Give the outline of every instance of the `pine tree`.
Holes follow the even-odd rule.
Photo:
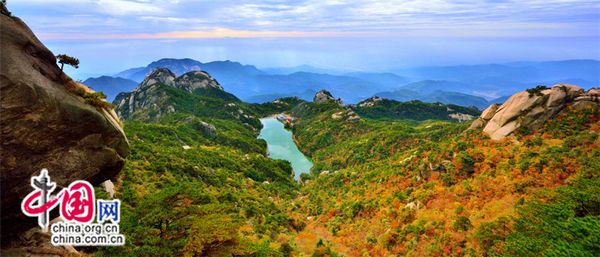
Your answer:
[[[79,60],[76,58],[64,54],[60,54],[56,56],[58,60],[58,61],[61,65],[61,70],[63,70],[64,64],[67,64],[72,66],[77,69],[79,64]]]

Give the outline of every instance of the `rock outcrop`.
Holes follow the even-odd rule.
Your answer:
[[[153,70],[151,74],[150,74],[144,79],[140,85],[140,88],[147,87],[160,83],[171,86],[174,86],[175,84],[176,75],[168,69],[164,68],[158,68],[154,70]]]
[[[361,119],[359,115],[355,113],[352,109],[348,108],[346,108],[342,111],[339,111],[332,114],[331,117],[334,120],[341,120],[349,122],[357,122]]]
[[[164,85],[179,88],[191,93],[202,91],[208,95],[221,97],[227,100],[236,100],[238,99],[224,91],[222,86],[213,78],[207,73],[203,71],[190,71],[178,77],[168,69],[164,68],[157,68],[149,74],[137,88],[132,92],[118,94],[114,101],[118,115],[125,119],[130,118],[137,113],[142,113],[142,116],[147,116],[150,118],[156,118],[176,111],[175,107],[170,103],[169,96],[166,91],[160,88]]]
[[[374,96],[358,103],[358,107],[370,107],[374,106],[378,103],[382,101],[383,99],[377,96]]]
[[[113,199],[116,192],[115,189],[114,183],[110,180],[107,180],[103,182],[99,185],[105,190],[105,192],[109,194],[110,199]]]
[[[193,71],[186,73],[179,77],[175,81],[175,86],[179,88],[183,89],[189,92],[193,92],[198,89],[205,89],[212,88],[220,90],[224,90],[222,86],[212,77],[206,72],[202,71]]]
[[[448,117],[455,120],[460,122],[464,122],[472,120],[475,118],[473,115],[461,113],[452,113],[448,114]]]
[[[325,90],[319,90],[321,91],[317,92],[313,98],[313,102],[316,103],[326,103],[332,101],[337,103],[341,105],[342,103],[341,99],[335,99],[331,93],[329,91]]]
[[[145,78],[143,82],[132,92],[118,94],[113,103],[115,105],[117,113],[121,118],[126,119],[130,118],[133,114],[142,110],[152,114],[156,117],[169,113],[175,112],[175,107],[166,102],[168,101],[168,96],[165,91],[160,89],[161,85],[174,86],[176,77],[170,70],[162,68],[157,68]]]
[[[2,9],[0,16],[1,49],[0,62],[0,100],[1,154],[0,167],[2,223],[2,241],[3,249],[8,239],[15,239],[25,231],[37,226],[37,220],[25,216],[21,211],[20,202],[31,191],[30,180],[32,176],[39,174],[42,168],[48,169],[52,180],[57,183],[58,190],[75,180],[84,179],[95,185],[115,177],[122,168],[129,151],[129,145],[115,113],[105,109],[87,104],[81,95],[92,91],[80,84],[73,81],[60,70],[56,63],[55,57],[36,37],[23,21],[9,15],[2,3]]]
[[[480,129],[484,127],[487,123],[495,114],[500,106],[500,104],[492,104],[482,112],[482,114],[478,118],[474,120],[469,129]]]
[[[193,116],[188,116],[182,121],[184,122],[192,125],[192,127],[206,136],[211,137],[215,137],[217,134],[217,130],[215,126],[209,123],[203,121]]]
[[[540,128],[548,119],[552,119],[568,106],[575,108],[586,108],[600,105],[600,90],[596,89],[592,89],[586,92],[578,86],[566,84],[558,84],[546,89],[541,88],[533,89],[517,93],[512,96],[502,105],[492,105],[485,110],[478,119],[473,122],[470,129],[481,129],[493,139],[498,140],[503,138],[513,133],[518,129],[533,130]]]

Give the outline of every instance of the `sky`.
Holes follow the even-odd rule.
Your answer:
[[[198,0],[7,0],[7,6],[14,15],[24,20],[54,54],[63,53],[78,57],[81,61],[80,69],[69,71],[79,76],[114,73],[129,68],[142,66],[161,58],[191,58],[204,62],[219,60],[231,60],[263,67],[290,67],[304,64],[331,69],[380,71],[403,67],[576,59],[600,59],[600,1],[570,0],[416,0],[395,1],[361,0],[344,1],[340,0],[266,0],[252,1]]]

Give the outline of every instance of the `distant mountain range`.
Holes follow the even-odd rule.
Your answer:
[[[301,66],[289,67],[282,67],[264,68],[260,69],[265,72],[271,74],[281,75],[285,75],[294,73],[299,72],[306,72],[322,74],[342,75],[353,72],[349,70],[331,69],[321,68],[315,67],[308,65],[299,65]]]
[[[439,89],[477,95],[490,98],[494,98],[512,94],[521,90],[539,85],[551,85],[559,83],[571,83],[587,88],[600,85],[600,61],[594,60],[566,60],[562,61],[532,62],[518,62],[502,64],[468,65],[452,66],[424,67],[409,69],[398,69],[391,72],[407,77],[413,81],[430,80],[437,80],[457,83],[447,85],[452,89]]]
[[[373,96],[378,96],[401,101],[416,100],[485,108],[491,103],[502,102],[507,96],[521,90],[539,85],[552,85],[558,83],[571,83],[587,88],[600,85],[600,61],[592,60],[576,60],[541,62],[521,62],[497,64],[427,67],[393,70],[389,72],[352,72],[317,68],[305,65],[291,68],[270,68],[260,69],[252,65],[245,65],[231,61],[216,61],[204,63],[191,59],[176,59],[166,58],[150,63],[148,66],[128,69],[113,76],[138,82],[155,69],[161,67],[167,68],[177,75],[194,70],[202,70],[207,72],[217,80],[225,89],[244,101],[251,102],[264,102],[287,96],[296,96],[309,101],[315,91],[326,89],[342,99],[346,103],[352,104]],[[115,85],[122,88],[121,93],[132,90],[131,83],[126,83],[121,79],[111,81],[109,77],[102,76],[105,86],[86,80],[91,86],[107,93],[111,99],[119,89],[115,89]]]
[[[95,78],[89,78],[82,82],[96,91],[103,91],[111,103],[117,95],[122,92],[127,92],[131,91],[136,88],[139,83],[135,81],[129,79],[125,79],[120,77],[102,76]]]
[[[117,77],[121,77],[141,82],[143,78],[157,68],[162,67],[170,69],[173,73],[180,75],[191,70],[201,70],[206,71],[218,80],[227,91],[231,92],[243,100],[250,101],[258,96],[270,95],[275,96],[299,96],[307,91],[312,92],[325,88],[348,102],[357,102],[371,96],[378,91],[393,89],[405,84],[408,80],[392,73],[350,73],[346,75],[333,75],[301,71],[288,74],[282,70],[270,74],[251,65],[243,65],[237,62],[227,61],[217,61],[205,63],[190,59],[162,59],[151,63],[145,67],[140,67],[126,70],[115,75]],[[307,69],[311,66],[302,66]],[[263,96],[257,98],[263,100]]]
[[[463,89],[469,86],[459,82],[428,80],[422,81],[407,84],[396,90],[392,91],[375,93],[375,95],[384,98],[400,101],[404,101],[419,100],[425,102],[437,102],[446,103],[464,106],[474,106],[480,109],[483,109],[495,102],[489,101],[482,97],[459,92]]]
[[[116,76],[126,78],[140,82],[156,68],[167,68],[177,75],[182,75],[182,74],[190,71],[199,70],[207,71],[211,74],[219,74],[223,79],[228,78],[253,76],[263,74],[264,72],[251,65],[243,65],[237,62],[228,61],[216,61],[207,63],[203,63],[189,58],[181,59],[164,58],[151,63],[145,67],[141,67],[129,69],[116,74]]]

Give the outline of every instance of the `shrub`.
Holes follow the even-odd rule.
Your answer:
[[[284,257],[293,256],[292,254],[294,251],[294,247],[289,244],[289,243],[286,242],[280,245],[279,251],[283,254]]]
[[[453,228],[456,230],[461,231],[465,231],[469,230],[472,226],[470,221],[468,217],[462,216],[458,216],[454,223],[453,224]]]
[[[444,186],[449,187],[455,184],[455,179],[453,174],[447,172],[440,175],[440,179],[442,182]]]
[[[311,174],[307,173],[301,173],[300,176],[301,181],[307,181],[312,179],[312,178]]]
[[[478,243],[480,248],[482,252],[488,255],[493,255],[494,252],[500,252],[505,239],[511,231],[510,224],[510,220],[505,217],[501,217],[497,220],[492,222],[485,222],[480,225],[475,234],[474,237]]]
[[[460,170],[461,174],[466,175],[472,175],[474,172],[474,167],[475,161],[473,157],[472,157],[467,153],[463,151],[459,153],[459,159],[461,163],[461,168]]]
[[[64,83],[66,83],[65,88],[70,92],[71,92],[76,95],[82,97],[84,97],[87,92],[86,92],[85,88],[70,80],[71,79],[67,77],[69,80]]]
[[[104,93],[100,92],[95,92],[91,93],[87,93],[82,97],[84,98],[86,103],[96,107],[99,108],[110,110],[114,108],[114,106],[106,101],[106,96]]]
[[[541,90],[542,91],[549,88],[543,85],[538,85],[538,86],[525,90],[529,93],[529,97],[531,97],[535,95],[540,96],[542,96]]]

